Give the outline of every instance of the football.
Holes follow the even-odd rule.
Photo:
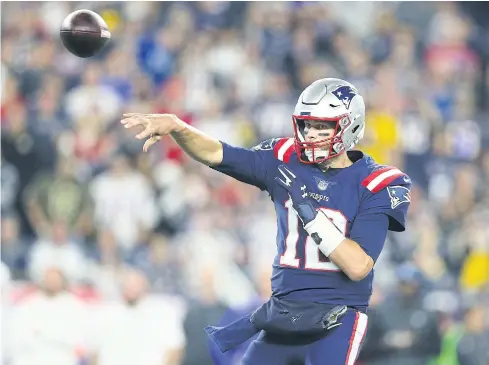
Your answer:
[[[83,9],[75,11],[68,15],[62,23],[60,31],[60,37],[63,44],[67,50],[78,57],[85,58],[93,56],[101,51],[111,36],[106,23],[100,15],[90,10]]]

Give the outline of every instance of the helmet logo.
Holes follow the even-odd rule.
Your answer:
[[[349,86],[341,86],[331,92],[345,105],[345,106],[348,110],[349,109],[351,101],[355,95],[357,95],[356,91],[352,88]]]

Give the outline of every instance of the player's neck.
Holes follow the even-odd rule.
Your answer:
[[[353,163],[348,157],[346,152],[337,156],[318,164],[318,166],[321,170],[325,171],[331,168],[345,168],[351,166]]]

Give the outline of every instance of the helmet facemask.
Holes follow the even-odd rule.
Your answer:
[[[344,132],[352,123],[349,113],[333,118],[325,118],[306,116],[293,116],[293,121],[295,137],[295,147],[300,161],[307,164],[318,164],[335,157],[339,155],[345,151],[347,147],[343,141],[342,137]],[[310,141],[306,141],[306,121],[314,121],[328,124],[332,127],[327,129],[329,135],[321,139],[321,130],[318,131],[319,140]]]
[[[332,78],[324,78],[314,82],[305,89],[301,94],[293,112],[293,120],[295,139],[295,146],[299,160],[304,163],[311,164],[319,164],[338,156],[354,147],[363,136],[365,125],[365,104],[362,97],[354,86],[344,80]],[[318,126],[318,133],[309,133],[309,138],[304,127],[308,121]],[[326,129],[322,123],[331,124],[331,129]],[[329,131],[321,137],[321,129]]]

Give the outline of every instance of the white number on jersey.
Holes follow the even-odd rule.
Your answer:
[[[280,265],[299,268],[300,264],[300,260],[297,256],[297,249],[299,237],[299,229],[302,224],[297,214],[292,205],[292,200],[285,201],[285,208],[287,209],[288,233],[285,239],[285,250],[280,259]],[[320,261],[321,254],[314,240],[308,235],[305,242],[304,249],[304,269],[322,271],[340,271],[339,267],[329,260],[325,261]],[[341,231],[345,236],[348,222],[346,217],[339,211],[327,208],[320,208],[327,216]]]

